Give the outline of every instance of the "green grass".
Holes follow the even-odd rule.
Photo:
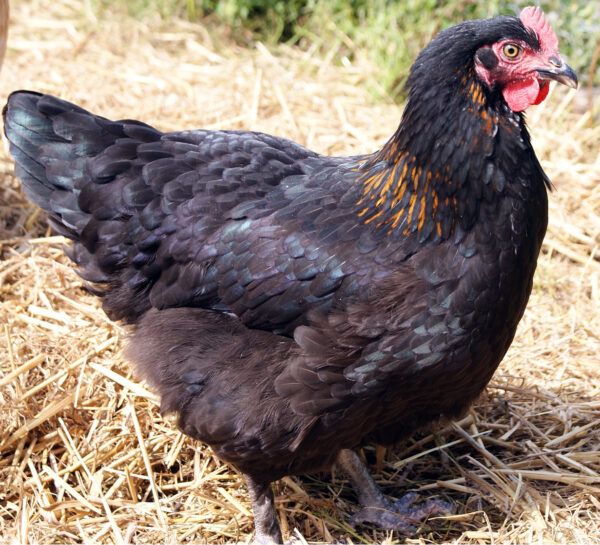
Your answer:
[[[524,6],[532,4],[531,0],[491,0],[485,3],[469,0],[411,0],[391,2],[386,0],[113,0],[96,0],[99,11],[121,4],[130,14],[141,18],[158,15],[165,19],[176,16],[198,21],[207,17],[229,27],[234,37],[240,41],[258,39],[271,44],[281,41],[295,43],[303,47],[317,46],[325,54],[334,47],[338,59],[345,57],[351,59],[357,49],[366,51],[380,74],[380,83],[393,97],[398,95],[410,66],[423,46],[440,30],[468,18],[485,18],[500,14],[517,14]],[[593,54],[600,41],[600,10],[595,2],[564,0],[547,0],[539,2],[559,37],[562,51],[583,82],[587,81]],[[600,85],[600,74],[596,73],[593,81]]]

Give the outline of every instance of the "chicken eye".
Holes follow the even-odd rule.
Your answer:
[[[513,43],[509,43],[504,46],[502,51],[505,56],[509,59],[514,59],[518,57],[521,51],[520,47],[517,45]]]

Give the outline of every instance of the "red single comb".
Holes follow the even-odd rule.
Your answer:
[[[524,25],[534,31],[537,35],[542,49],[547,51],[558,52],[558,39],[540,7],[532,6],[528,6],[521,11],[520,18]]]

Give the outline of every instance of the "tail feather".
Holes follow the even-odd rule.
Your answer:
[[[15,160],[15,173],[21,179],[25,193],[30,199],[50,214],[56,225],[63,226],[69,230],[76,230],[83,227],[84,219],[77,203],[75,184],[82,176],[84,151],[73,145],[73,140],[76,136],[75,127],[71,126],[70,134],[66,131],[64,122],[56,117],[77,107],[66,102],[31,92],[16,92],[11,95],[3,111],[5,132],[10,144],[10,150]]]
[[[157,139],[158,131],[142,123],[134,121],[114,122],[102,117],[94,115],[75,105],[52,96],[26,91],[19,91],[10,95],[3,112],[5,132],[10,144],[10,150],[16,162],[15,172],[22,182],[25,193],[34,202],[49,213],[55,224],[80,233],[85,225],[85,214],[90,211],[81,207],[80,194],[93,179],[94,185],[112,180],[115,176],[129,167],[137,146],[144,141]],[[117,161],[115,155],[124,153],[125,157],[119,157]],[[115,150],[110,149],[117,143]]]
[[[8,104],[3,111],[5,132],[10,142],[10,150],[15,160],[15,173],[22,180],[24,190],[27,196],[45,210],[54,187],[46,180],[45,168],[36,158],[40,143],[50,139],[59,140],[40,120],[35,118],[30,110],[30,104],[24,101],[18,95],[14,95],[15,109],[11,109],[9,115]]]
[[[66,254],[79,266],[79,273],[86,281],[102,284],[99,294],[105,296],[105,308],[111,317],[133,320],[148,306],[144,290],[150,280],[143,269],[128,266],[131,252],[135,257],[137,251],[132,245],[132,235],[139,223],[135,217],[137,201],[148,198],[138,185],[145,161],[138,156],[138,149],[148,143],[159,144],[162,133],[143,123],[129,120],[111,121],[55,97],[27,91],[18,91],[10,95],[3,112],[5,133],[10,143],[10,151],[15,160],[15,172],[27,197],[49,214],[49,222],[55,231],[75,241]],[[152,255],[145,255],[146,261],[151,261]]]

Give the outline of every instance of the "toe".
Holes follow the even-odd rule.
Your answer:
[[[352,518],[355,523],[370,523],[384,529],[403,531],[412,530],[420,523],[432,515],[447,514],[452,513],[452,505],[446,502],[435,500],[430,500],[412,507],[411,506],[417,498],[417,494],[413,492],[404,496],[395,502],[382,506],[363,506]]]

